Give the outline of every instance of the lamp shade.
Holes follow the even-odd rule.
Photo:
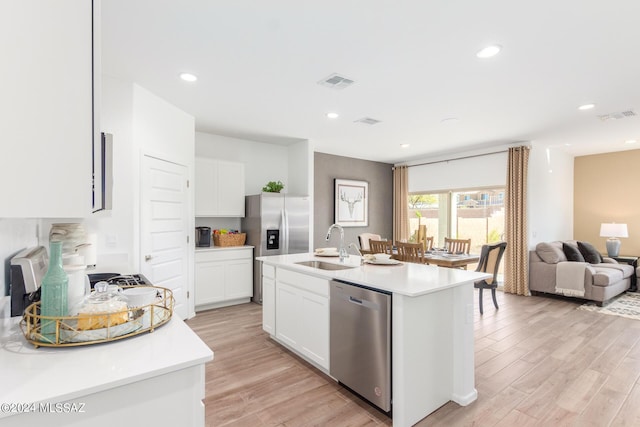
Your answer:
[[[627,224],[611,223],[602,223],[600,230],[600,237],[621,237],[628,238],[628,233]]]

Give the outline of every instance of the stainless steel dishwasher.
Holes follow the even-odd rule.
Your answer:
[[[330,287],[330,372],[331,376],[376,406],[388,413],[391,409],[391,294],[377,291],[344,282],[333,280]]]

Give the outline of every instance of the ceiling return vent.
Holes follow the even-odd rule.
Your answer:
[[[343,89],[353,84],[354,80],[348,78],[337,74],[338,73],[334,73],[323,79],[317,82],[323,86],[338,90]]]
[[[373,118],[367,117],[363,117],[365,118],[361,118],[355,121],[355,123],[361,123],[369,125],[374,125],[381,122],[382,121]]]
[[[625,118],[637,116],[637,115],[634,111],[630,109],[625,111],[607,114],[603,115],[599,115],[598,118],[603,121],[616,120],[622,119]]]

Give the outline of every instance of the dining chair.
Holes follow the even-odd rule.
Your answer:
[[[456,239],[445,237],[444,240],[444,246],[447,251],[454,254],[469,254],[470,248],[471,239]]]
[[[422,264],[425,263],[424,254],[424,243],[408,243],[396,242],[397,254],[396,259],[407,262],[420,263]]]
[[[375,240],[371,239],[369,242],[369,253],[373,254],[378,253],[393,254],[393,243],[390,241]]]
[[[427,251],[432,250],[433,246],[434,238],[434,236],[429,236],[424,238],[426,239],[423,241],[424,245],[424,250]]]
[[[479,289],[479,309],[481,316],[483,313],[483,302],[482,289],[491,289],[493,303],[496,309],[499,309],[495,294],[498,282],[497,277],[499,266],[507,245],[506,241],[497,243],[482,245],[480,258],[476,272],[483,272],[493,274],[490,278],[478,281],[474,283],[474,287]]]
[[[372,240],[381,241],[381,235],[372,233],[362,233],[358,235],[358,242],[360,246],[360,252],[364,254],[372,252],[369,245],[369,241]]]

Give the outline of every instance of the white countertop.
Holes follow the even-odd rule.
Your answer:
[[[241,246],[234,246],[222,247],[218,246],[202,247],[196,247],[195,250],[196,252],[215,251],[226,251],[244,249],[254,248],[254,246],[248,245],[245,245]]]
[[[367,264],[360,266],[360,256],[351,255],[343,264],[355,267],[342,270],[323,270],[296,264],[296,262],[312,260],[340,264],[338,257],[325,257],[315,256],[311,253],[297,254],[257,257],[256,259],[268,264],[320,277],[331,279],[337,279],[393,293],[414,297],[490,277],[492,276],[485,273],[413,263],[403,263],[389,266]]]
[[[115,342],[76,347],[62,348],[35,347],[26,341],[19,326],[17,317],[0,319],[0,403],[19,403],[59,402],[79,398],[87,395],[204,363],[213,359],[213,352],[182,320],[174,316],[168,323],[152,332]],[[0,419],[13,414],[0,412]]]

